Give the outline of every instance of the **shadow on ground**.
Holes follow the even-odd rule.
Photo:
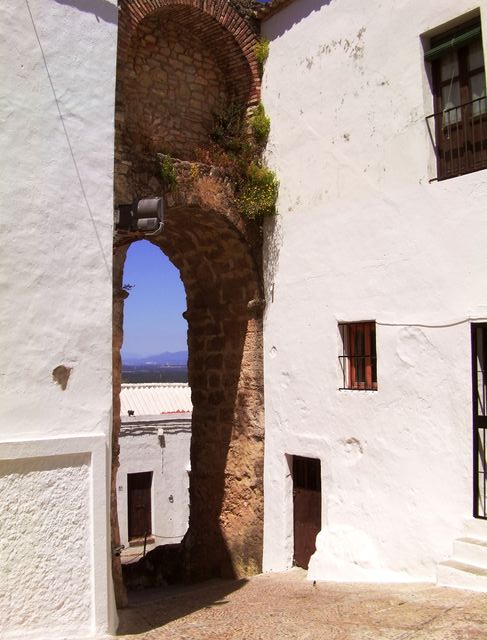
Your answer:
[[[224,607],[227,603],[226,596],[242,588],[248,581],[244,579],[238,580],[229,580],[216,579],[190,585],[179,585],[129,592],[129,607],[118,611],[119,619],[118,636],[141,634],[163,626],[174,620],[182,618],[198,610]]]

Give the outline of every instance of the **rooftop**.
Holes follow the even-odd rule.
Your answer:
[[[127,416],[129,411],[133,411],[133,416],[141,416],[165,414],[186,413],[192,413],[191,390],[187,383],[128,383],[122,385],[120,396],[121,404],[121,416]]]

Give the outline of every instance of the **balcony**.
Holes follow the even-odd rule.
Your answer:
[[[426,118],[429,134],[434,147],[437,161],[437,180],[443,180],[487,168],[487,97],[481,97],[470,102],[435,113]]]

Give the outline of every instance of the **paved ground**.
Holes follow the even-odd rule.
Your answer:
[[[394,640],[487,640],[487,595],[421,584],[405,585],[359,585],[328,583],[313,584],[305,580],[305,573],[297,568],[287,573],[261,575],[246,581],[212,581],[197,585],[142,592],[135,595],[129,608],[120,612],[119,636],[127,639],[148,640]]]

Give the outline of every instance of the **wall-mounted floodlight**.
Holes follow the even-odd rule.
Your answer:
[[[158,235],[163,231],[164,225],[163,219],[164,213],[163,197],[156,197],[137,200],[130,204],[122,204],[117,207],[115,211],[115,230],[118,232],[135,232],[142,233],[147,236],[154,236]]]

